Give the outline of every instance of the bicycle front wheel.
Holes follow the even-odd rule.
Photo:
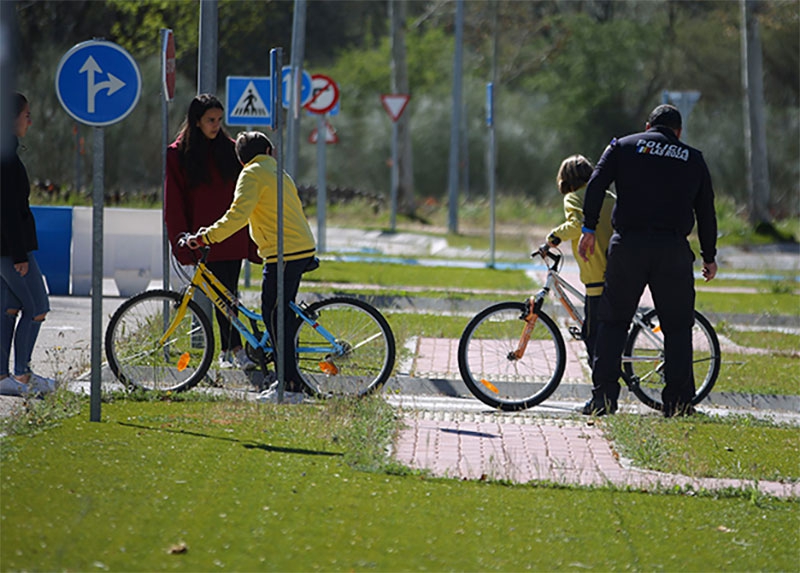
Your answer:
[[[466,385],[475,396],[487,405],[506,411],[515,411],[530,408],[541,403],[554,392],[561,380],[566,366],[566,347],[562,336],[555,322],[546,313],[540,312],[522,356],[517,352],[526,322],[524,318],[528,310],[524,303],[504,302],[486,308],[473,318],[466,327],[459,342],[458,357],[460,373]]]
[[[175,325],[175,329],[164,343],[159,342],[166,330],[178,319],[176,313],[183,297],[179,293],[163,290],[152,290],[138,294],[121,305],[111,318],[105,334],[105,346],[109,367],[119,381],[129,387],[165,391],[183,391],[195,386],[205,375],[211,364],[214,347],[214,339],[211,323],[202,310],[194,301],[190,301],[185,313]]]
[[[394,366],[396,350],[394,336],[388,323],[381,313],[371,305],[360,300],[344,297],[336,297],[314,303],[304,311],[317,322],[313,326],[302,320],[298,328],[295,339],[299,370],[310,390],[319,396],[362,396],[375,392],[388,380]]]
[[[656,309],[651,309],[641,316],[642,324],[635,323],[628,336],[622,362],[625,373],[634,379],[633,391],[637,398],[650,407],[659,410],[664,409],[661,396],[665,385],[664,371],[665,361],[663,335]],[[718,376],[721,362],[721,354],[718,338],[711,323],[699,312],[695,310],[695,321],[692,331],[693,359],[693,371],[696,390],[692,405],[699,404],[710,392]]]

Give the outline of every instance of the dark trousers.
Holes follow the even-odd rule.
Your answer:
[[[238,297],[238,286],[242,260],[229,260],[227,261],[216,261],[207,263],[207,266],[211,271],[230,292]],[[219,327],[220,333],[220,345],[223,352],[242,346],[240,334],[233,326],[225,314],[215,307],[215,313]]]
[[[277,297],[277,263],[264,264],[263,271],[262,296],[262,314],[274,346],[276,346],[276,366],[277,364],[277,351],[281,352],[283,357],[285,389],[290,392],[302,392],[304,385],[297,366],[297,359],[294,346],[294,336],[299,320],[288,305],[290,301],[295,301],[302,275],[313,257],[284,262],[284,298],[286,305],[284,315],[284,338],[282,342],[277,340]]]
[[[618,382],[622,356],[629,326],[645,287],[649,286],[664,335],[665,353],[665,387],[662,393],[662,401],[667,410],[690,403],[695,393],[692,363],[692,344],[691,333],[694,322],[694,307],[695,297],[693,271],[694,256],[686,239],[674,233],[662,232],[615,232],[610,241],[604,291],[598,308],[599,326],[595,347],[595,362],[593,372],[593,393],[595,402],[601,404],[606,400],[616,404],[620,389]]]
[[[598,323],[598,314],[601,295],[590,296],[586,294],[585,299],[584,314],[585,316],[581,334],[587,350],[589,366],[592,370],[594,366],[594,352],[599,324]]]

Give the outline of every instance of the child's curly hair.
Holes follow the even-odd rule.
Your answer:
[[[559,169],[557,177],[557,184],[560,192],[564,195],[575,191],[585,185],[589,180],[592,174],[594,168],[592,164],[588,159],[581,155],[573,155],[563,160]]]

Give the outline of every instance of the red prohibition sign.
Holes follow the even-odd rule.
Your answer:
[[[318,114],[325,114],[334,108],[338,102],[339,98],[339,88],[332,78],[321,74],[316,74],[311,76],[312,80],[312,91],[311,100],[304,106],[308,111]]]

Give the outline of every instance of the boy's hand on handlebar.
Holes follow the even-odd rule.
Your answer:
[[[549,252],[550,248],[555,247],[549,242],[542,244],[538,247],[537,251],[542,258],[544,259]]]
[[[192,235],[187,235],[182,241],[184,245],[193,250],[195,250],[206,245],[200,233]]]

